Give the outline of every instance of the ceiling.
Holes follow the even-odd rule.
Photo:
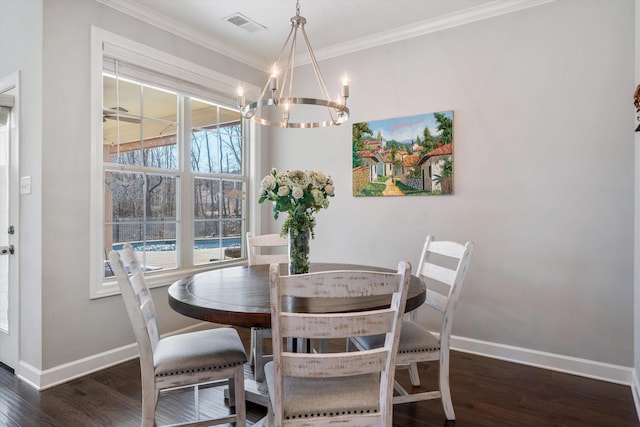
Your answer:
[[[549,2],[554,0],[300,0],[300,13],[307,21],[305,28],[316,57],[320,60],[432,32],[465,24]],[[102,3],[247,64],[262,69],[269,66],[277,56],[290,29],[290,18],[296,15],[296,0],[97,0]],[[225,20],[235,13],[240,13],[264,28],[252,33]]]

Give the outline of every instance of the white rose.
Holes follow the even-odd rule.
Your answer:
[[[309,185],[310,181],[309,176],[306,171],[300,170],[293,170],[288,173],[288,177],[294,185],[305,187]]]
[[[316,170],[315,170],[310,173],[310,175],[314,188],[321,188],[325,185],[327,181],[327,177],[326,176],[323,172]]]
[[[279,186],[277,194],[281,197],[288,196],[290,192],[289,189],[289,187],[285,185],[286,186]]]
[[[302,187],[298,186],[294,186],[292,191],[292,195],[295,200],[299,200],[300,199],[304,196],[304,192]]]
[[[271,175],[267,175],[262,179],[261,184],[261,188],[268,190],[272,190],[275,188],[276,182],[276,178]]]
[[[329,184],[325,186],[325,191],[327,195],[332,196],[334,195],[334,186],[331,184]]]

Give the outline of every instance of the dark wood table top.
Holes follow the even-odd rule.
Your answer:
[[[270,265],[258,265],[254,266],[235,266],[198,273],[180,280],[171,285],[168,290],[169,305],[173,310],[190,317],[216,323],[246,327],[262,327],[269,328],[271,323],[268,270]],[[357,305],[354,299],[343,298],[338,305],[335,299],[314,299],[312,306],[307,299],[289,300],[286,305],[291,309],[313,312],[332,312],[346,309],[352,311],[362,308],[372,308],[388,304],[388,298],[372,297],[365,300],[359,298]],[[407,299],[406,312],[412,311],[424,303],[426,296],[426,287],[420,279],[412,275]],[[310,263],[310,272],[334,270],[361,270],[393,272],[397,270],[361,265],[326,263]],[[281,274],[287,274],[287,264],[281,264]]]

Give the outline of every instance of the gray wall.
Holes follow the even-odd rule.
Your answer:
[[[20,267],[19,275],[21,283],[20,296],[20,321],[21,329],[20,352],[21,358],[34,366],[40,366],[42,357],[42,267],[42,245],[41,241],[42,219],[42,87],[43,72],[42,67],[43,38],[42,19],[42,0],[31,0],[29,1],[0,1],[0,40],[2,40],[2,50],[0,54],[0,76],[4,77],[20,70],[21,121],[20,136],[20,166],[21,176],[32,176],[32,194],[20,197],[19,239],[18,252]]]
[[[554,3],[322,62],[321,67],[328,86],[336,88],[345,69],[352,76],[349,123],[454,109],[455,196],[381,199],[351,197],[351,126],[316,130],[270,130],[262,148],[265,168],[320,168],[333,176],[338,191],[329,209],[318,214],[317,238],[312,243],[312,260],[367,262],[394,267],[400,258],[416,262],[424,236],[430,232],[443,239],[474,240],[477,247],[454,327],[456,335],[625,366],[633,366],[633,145],[633,124],[630,109],[633,87],[634,1],[559,0]],[[0,1],[0,38],[20,40],[0,62],[0,75],[23,69],[23,136],[21,174],[33,176],[33,195],[21,197],[21,244],[25,255],[21,257],[22,336],[21,359],[39,369],[47,369],[134,342],[120,297],[88,300],[89,170],[89,33],[93,25],[261,86],[260,73],[91,1]],[[163,288],[153,291],[159,307],[163,333],[190,323],[167,308]],[[269,219],[269,206],[262,206],[263,224],[275,231],[279,224]]]
[[[351,194],[351,126],[310,132],[303,130],[273,130],[271,141],[272,165],[280,169],[319,168],[334,177],[337,195],[330,208],[317,214],[316,240],[312,241],[311,260],[373,263],[393,268],[401,258],[417,263],[424,236],[429,233],[441,239],[472,240],[477,245],[452,332],[463,337],[625,366],[633,366],[633,269],[634,183],[632,103],[633,83],[634,2],[630,1],[559,1],[402,42],[363,51],[319,64],[329,87],[346,69],[352,78],[350,106],[352,113],[350,123],[446,110],[454,110],[454,196],[390,198],[354,198]],[[421,320],[432,327],[431,318]]]
[[[88,284],[89,272],[88,249],[89,245],[90,105],[90,59],[90,29],[92,25],[228,75],[251,82],[257,80],[260,73],[249,67],[233,61],[92,1],[58,0],[44,2],[44,42],[43,123],[42,152],[43,156],[42,221],[42,291],[43,307],[42,370],[135,342],[120,296],[90,300]],[[177,314],[167,306],[166,287],[152,291],[159,312],[161,332],[173,331],[194,322]]]

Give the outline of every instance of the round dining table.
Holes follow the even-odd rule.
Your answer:
[[[269,277],[269,265],[239,265],[200,272],[174,282],[168,289],[169,305],[174,311],[193,318],[224,325],[271,328]],[[355,299],[342,297],[338,303],[335,298],[320,299],[316,297],[312,300],[299,298],[283,301],[288,310],[296,311],[319,312],[354,311],[388,306],[390,301],[388,297],[368,297]],[[247,400],[266,407],[268,401],[264,373],[258,370],[245,378],[245,395]],[[412,311],[424,303],[426,296],[426,286],[418,277],[411,275],[405,312]],[[316,272],[338,270],[359,270],[393,272],[398,270],[362,265],[331,263],[310,263],[310,272]],[[282,275],[288,274],[288,264],[280,264],[280,271]],[[225,396],[231,398],[227,390]]]
[[[177,312],[190,317],[214,323],[244,327],[257,327],[270,328],[271,322],[269,287],[269,265],[242,265],[215,269],[197,273],[179,280],[171,285],[168,290],[168,298],[170,307]],[[388,297],[369,297],[355,299],[343,298],[338,302],[333,298],[308,300],[300,298],[284,301],[287,309],[293,311],[318,312],[354,311],[382,307],[389,304]],[[405,312],[412,311],[424,303],[426,296],[426,286],[418,277],[411,275]],[[372,266],[334,263],[310,263],[310,273],[335,270],[358,270],[396,272],[396,270]],[[288,274],[288,264],[280,264],[281,274]]]

